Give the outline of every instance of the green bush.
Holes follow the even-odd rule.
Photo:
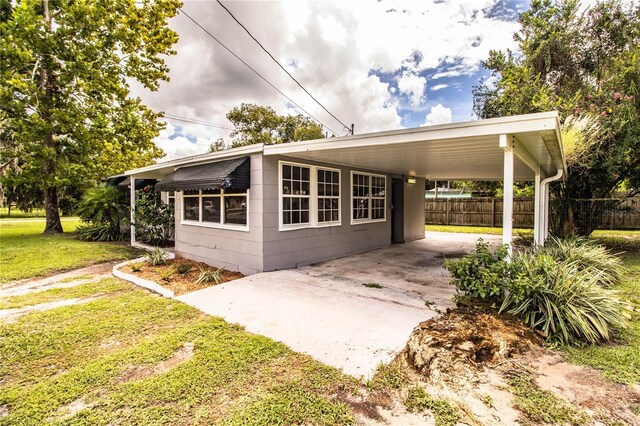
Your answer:
[[[198,279],[196,280],[196,284],[215,282],[215,284],[219,284],[222,280],[221,270],[219,267],[218,269],[212,268],[200,267],[200,273]]]
[[[479,239],[474,252],[458,260],[444,260],[444,266],[451,274],[451,284],[456,286],[457,290],[467,298],[492,302],[501,302],[504,297],[504,292],[508,285],[512,272],[512,267],[506,260],[508,253],[506,246],[501,246],[492,254],[485,240]]]
[[[143,190],[137,191],[137,196],[135,214],[135,231],[137,240],[154,246],[164,247],[169,246],[175,230],[174,207],[161,200],[159,192],[155,192],[151,186],[146,186]]]
[[[511,262],[506,261],[506,247],[500,247],[493,255],[484,242],[479,239],[474,252],[457,261],[447,260],[444,265],[451,273],[451,284],[455,285],[462,298],[477,303],[491,302],[492,306],[499,307],[499,312],[505,312],[519,317],[531,327],[541,330],[549,340],[565,343],[587,342],[591,344],[611,339],[614,330],[627,328],[634,307],[616,291],[608,288],[622,274],[618,259],[605,249],[582,239],[552,240],[548,248],[533,248],[512,256]]]
[[[146,256],[146,260],[153,266],[157,266],[165,264],[167,259],[167,251],[159,248],[155,248]]]
[[[86,223],[79,226],[76,230],[76,235],[78,239],[85,241],[107,242],[122,241],[127,238],[127,234],[123,232],[120,228],[115,228],[109,224],[93,223]]]
[[[583,237],[571,237],[564,239],[552,237],[546,242],[545,247],[539,247],[537,251],[551,256],[560,263],[565,261],[573,263],[581,270],[590,269],[594,269],[600,272],[599,284],[606,287],[610,287],[619,284],[625,271],[622,261],[620,257],[611,253],[607,248]]]
[[[76,213],[86,224],[77,229],[77,235],[79,239],[87,241],[120,241],[126,239],[127,234],[123,227],[124,222],[128,214],[128,207],[122,192],[113,187],[98,187],[88,189],[83,195],[76,208]]]
[[[188,272],[192,269],[192,265],[185,263],[181,264],[176,267],[176,272],[180,274],[184,274]]]
[[[583,341],[591,344],[611,339],[612,330],[626,328],[633,309],[632,305],[623,299],[618,292],[604,288],[599,285],[602,273],[594,268],[581,269],[581,263],[573,261],[559,262],[548,254],[544,253],[526,252],[514,258],[514,263],[518,271],[517,276],[510,283],[500,310],[519,317],[532,328],[540,329],[551,340],[567,343]]]

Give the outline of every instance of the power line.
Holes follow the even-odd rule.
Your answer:
[[[188,14],[181,8],[179,8],[180,12],[183,14],[196,25],[225,49],[263,80],[284,97],[306,114],[322,126],[325,127],[333,133],[335,134],[337,133],[324,124],[308,112],[279,89],[246,62],[228,47],[223,43]]]
[[[165,119],[178,121],[201,125],[211,127],[218,128],[226,130],[234,130],[232,127],[220,125],[204,121],[177,116],[173,116],[172,114],[163,114]]]
[[[342,125],[346,131],[352,134],[352,128],[348,126],[339,119],[324,106],[279,62],[253,35],[234,15],[220,0],[217,0],[217,2],[233,19],[236,23],[242,27],[245,31],[261,48],[294,82],[306,93],[323,109],[332,117]]]

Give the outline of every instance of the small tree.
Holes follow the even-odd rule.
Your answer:
[[[137,192],[138,196],[136,200],[136,208],[134,216],[137,240],[151,245],[165,247],[169,245],[175,231],[175,224],[174,207],[162,201],[159,192],[154,191],[150,185]]]

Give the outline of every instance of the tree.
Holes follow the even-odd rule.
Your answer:
[[[285,116],[278,115],[271,107],[243,103],[240,107],[235,107],[227,114],[227,118],[232,122],[235,128],[230,136],[237,138],[233,140],[232,147],[244,146],[258,143],[271,144],[287,143],[304,140],[320,139],[324,137],[322,127],[309,118],[300,115],[294,116],[289,115]]]
[[[168,80],[168,69],[162,56],[176,53],[171,48],[179,36],[167,26],[167,20],[175,15],[180,3],[176,0],[96,0],[88,1],[62,0],[23,0],[16,2],[0,0],[0,53],[3,65],[0,69],[0,121],[3,125],[1,152],[3,158],[17,158],[22,170],[11,178],[16,182],[43,191],[46,214],[46,233],[60,233],[62,229],[58,211],[60,188],[79,182],[94,182],[127,169],[147,165],[163,154],[151,141],[164,126],[157,119],[161,116],[142,104],[140,99],[129,97],[130,81],[136,81],[149,90],[156,90],[160,80]]]
[[[211,144],[209,148],[209,153],[221,151],[222,151],[228,148],[227,147],[225,143],[223,138],[219,138]]]
[[[576,0],[553,2],[549,0],[534,0],[531,9],[520,16],[521,30],[513,36],[518,43],[519,53],[492,51],[484,64],[498,80],[495,85],[484,83],[474,89],[474,110],[479,117],[484,118],[553,110],[559,111],[563,125],[565,151],[572,150],[570,144],[580,140],[580,149],[567,158],[569,175],[566,184],[554,187],[561,221],[558,231],[566,233],[590,234],[598,222],[593,220],[598,203],[586,204],[579,200],[610,197],[623,184],[632,189],[631,195],[640,191],[640,118],[640,100],[638,96],[640,85],[640,5],[623,6],[618,0],[609,0],[598,4],[582,14]],[[579,212],[573,207],[581,202]]]

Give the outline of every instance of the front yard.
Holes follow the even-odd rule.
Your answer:
[[[32,312],[0,327],[0,423],[34,425],[47,423],[86,424],[290,424],[299,423],[322,424],[349,424],[355,421],[350,409],[334,396],[357,387],[357,382],[326,366],[267,338],[245,332],[239,327],[206,315],[180,302],[156,296],[115,279],[105,279],[67,289],[38,292],[36,303],[45,303],[72,297],[90,297],[86,302],[42,312]],[[24,296],[4,297],[2,308],[24,306]]]
[[[128,259],[136,257],[140,252],[123,243],[88,243],[74,239],[73,232],[80,223],[79,219],[73,218],[65,218],[62,222],[65,233],[61,235],[41,235],[44,228],[44,220],[33,219],[17,220],[0,220],[0,283],[34,277],[58,271],[76,268],[99,262],[111,260]]]
[[[484,425],[483,419],[514,412],[515,419],[526,424],[590,424],[585,409],[590,392],[617,391],[608,401],[640,413],[640,401],[630,399],[630,388],[603,381],[596,372],[553,360],[543,365],[547,375],[541,372],[535,350],[528,359],[531,376],[516,376],[491,391],[477,387],[470,389],[484,407],[469,406],[465,399],[443,391],[439,384],[396,362],[380,367],[375,377],[367,382],[355,379],[268,338],[249,333],[241,327],[207,315],[177,300],[164,298],[107,275],[83,275],[57,280],[57,288],[39,289],[29,293],[11,293],[15,286],[0,285],[0,424],[217,424],[230,425],[305,424],[333,425],[395,421],[395,425],[424,420],[439,425],[453,425],[457,420]],[[80,242],[70,234],[57,237],[40,235],[41,223],[0,224],[2,264],[0,283],[28,276],[35,276],[105,260],[131,257],[139,254],[122,245]],[[638,386],[640,382],[640,312],[636,310],[631,329],[610,345],[560,348],[571,362],[591,366],[612,382]],[[618,251],[625,251],[624,262],[628,269],[620,289],[631,299],[640,302],[640,232],[618,233],[597,233],[595,238]],[[569,377],[568,369],[589,378],[589,386],[551,392],[533,377]],[[626,424],[621,417],[602,415],[593,418],[608,424]],[[577,389],[589,390],[578,403],[570,394]],[[71,230],[78,222],[66,221],[66,230]],[[608,398],[598,398],[605,405]]]

